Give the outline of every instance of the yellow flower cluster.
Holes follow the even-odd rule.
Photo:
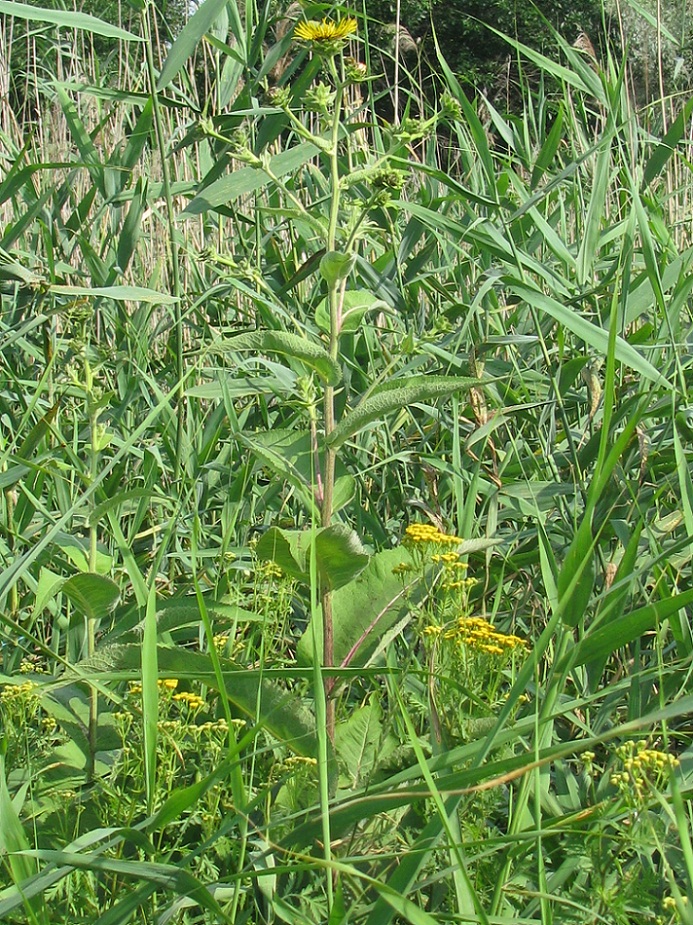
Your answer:
[[[19,668],[20,673],[28,674],[29,673],[46,673],[47,669],[37,661],[26,658],[21,661]]]
[[[187,691],[183,691],[173,695],[173,700],[186,704],[190,710],[196,710],[202,708],[205,704],[205,700],[197,694]]]
[[[431,556],[431,561],[438,564],[442,564],[447,567],[458,569],[466,569],[468,564],[459,562],[459,554],[455,552],[449,552],[451,553],[435,554]]]
[[[476,617],[462,617],[457,622],[457,637],[460,643],[464,645],[492,655],[501,655],[519,649],[528,648],[526,641],[517,636],[496,631],[490,623],[482,618]]]
[[[528,648],[526,641],[517,636],[496,631],[490,623],[482,618],[476,617],[460,617],[453,625],[446,628],[434,625],[427,626],[423,631],[430,636],[439,636],[447,640],[453,640],[460,645],[494,656],[507,654],[515,650]]]
[[[175,690],[178,685],[178,679],[169,678],[167,679],[157,679],[157,686],[159,691],[163,692]],[[138,682],[130,682],[128,688],[128,693],[132,696],[140,696],[142,693],[142,685]]]
[[[432,546],[458,545],[463,542],[459,537],[443,533],[437,528],[430,524],[412,524],[406,528],[404,541],[405,545],[423,546],[421,545]]]
[[[624,770],[613,773],[610,778],[611,784],[617,787],[624,797],[629,800],[642,801],[650,789],[663,786],[674,769],[680,765],[679,759],[670,754],[648,747],[645,739],[637,742],[627,742],[617,748],[616,753],[622,764]]]
[[[17,685],[6,685],[0,694],[0,702],[7,704],[21,702],[25,702],[34,698],[38,697],[37,689],[38,685],[31,681],[27,681]]]

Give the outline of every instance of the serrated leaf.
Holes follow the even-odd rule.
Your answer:
[[[352,411],[346,414],[327,438],[328,445],[333,449],[337,449],[347,440],[370,423],[379,420],[392,411],[398,411],[415,403],[447,397],[458,391],[481,385],[480,380],[469,378],[420,375],[404,381],[397,380],[377,388]]]
[[[223,347],[225,352],[250,350],[260,352],[281,354],[298,360],[316,371],[326,384],[336,386],[341,380],[341,369],[339,365],[321,345],[293,333],[280,331],[257,331],[238,335],[225,340]]]

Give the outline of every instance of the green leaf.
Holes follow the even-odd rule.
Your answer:
[[[349,779],[349,785],[355,788],[366,784],[370,775],[377,763],[382,732],[382,711],[375,694],[371,696],[368,704],[353,711],[345,721],[338,724],[335,731],[335,747],[338,759],[344,768]]]
[[[28,880],[36,871],[36,865],[20,852],[31,848],[20,820],[18,812],[8,790],[6,781],[4,749],[6,745],[3,739],[0,749],[0,856],[8,865],[12,878],[16,884],[21,885],[23,881]],[[31,901],[32,910],[35,915],[41,912],[40,919],[42,923],[46,921],[41,899]]]
[[[66,580],[63,576],[57,574],[45,567],[41,567],[39,574],[39,578],[36,591],[33,612],[33,618],[36,619],[41,613],[47,605],[60,591]]]
[[[357,259],[357,254],[346,254],[336,251],[329,251],[323,255],[319,265],[320,273],[327,283],[329,289],[333,289],[338,282],[347,278],[353,270]]]
[[[365,551],[357,534],[353,530],[342,524],[336,524],[316,531],[316,561],[321,588],[334,591],[348,584],[364,570],[369,561],[369,556]]]
[[[169,890],[179,895],[189,896],[201,907],[210,911],[218,921],[225,919],[223,911],[204,884],[187,871],[175,865],[139,860],[124,860],[102,856],[95,853],[89,853],[38,849],[26,853],[48,863],[81,870],[96,871],[131,879],[135,883],[146,881],[157,884],[161,889]]]
[[[312,451],[310,435],[306,432],[278,429],[261,433],[239,433],[236,438],[251,450],[256,457],[276,474],[293,486],[306,510],[313,514],[318,512],[314,499],[311,484]]]
[[[347,440],[373,421],[380,420],[388,413],[406,408],[415,403],[447,397],[456,392],[480,385],[479,380],[461,377],[448,377],[428,375],[420,375],[404,380],[397,380],[378,387],[366,398],[359,403],[354,410],[346,414],[328,437],[327,442],[330,447],[337,449]]]
[[[58,531],[53,541],[81,572],[89,572],[89,540],[83,537],[78,537]],[[113,563],[112,557],[101,549],[97,549],[95,571],[99,574],[106,574],[111,570]]]
[[[400,564],[412,566],[411,555],[403,548],[383,550],[370,557],[369,563],[357,578],[334,592],[332,600],[334,619],[334,643],[335,663],[339,665],[360,666],[365,664],[375,651],[384,634],[410,613],[411,609],[425,594],[424,584],[417,575],[405,579],[393,573],[393,569]],[[313,650],[313,630],[311,622],[297,645],[297,658],[301,664],[312,664]],[[322,619],[318,610],[317,635],[320,647],[322,643]]]
[[[589,633],[565,656],[564,667],[576,667],[598,659],[606,658],[619,649],[654,629],[657,625],[693,603],[693,588],[683,592],[637,609],[603,625],[593,632]]]
[[[358,330],[365,314],[370,311],[390,311],[391,307],[368,290],[349,290],[344,293],[342,309],[340,333],[352,333]],[[316,310],[316,323],[321,330],[327,333],[330,329],[330,321],[329,302],[326,297],[319,304]]]
[[[205,0],[190,18],[172,45],[168,54],[157,83],[157,90],[162,91],[172,82],[191,56],[201,39],[223,12],[226,6],[227,0]]]
[[[306,584],[310,584],[310,578],[307,558],[311,540],[311,531],[286,530],[276,527],[272,527],[264,533],[257,544],[256,553],[259,559],[274,562],[286,575]]]
[[[179,301],[176,297],[146,288],[134,286],[123,285],[95,288],[64,285],[50,285],[49,290],[53,293],[75,297],[79,296],[108,298],[117,301],[130,301],[163,305],[171,305]]]
[[[152,813],[154,808],[157,772],[157,755],[159,711],[159,697],[158,686],[159,674],[157,641],[158,633],[157,620],[157,601],[155,584],[153,581],[148,592],[141,652],[142,717],[143,719],[145,784],[148,812]]]
[[[313,534],[315,536],[315,551],[319,580],[322,589],[336,590],[349,583],[367,566],[369,559],[354,531],[340,523],[314,531],[283,530],[274,526],[267,531],[258,542],[256,552],[260,559],[273,561],[288,575],[306,584],[310,583],[309,566]]]
[[[124,41],[143,42],[142,38],[103,21],[91,15],[72,11],[42,8],[24,3],[17,3],[10,0],[0,0],[0,14],[42,23],[49,23],[68,28],[87,32]]]
[[[683,108],[662,139],[645,165],[642,182],[642,190],[645,190],[662,171],[675,152],[678,145],[681,140],[688,125],[693,107],[693,97],[686,102]]]
[[[103,575],[88,572],[84,572],[73,576],[65,581],[61,589],[77,609],[89,619],[101,619],[111,612],[118,602],[120,595],[119,588],[113,580]]]
[[[300,361],[317,372],[326,384],[334,386],[340,383],[342,374],[340,366],[321,345],[293,333],[280,331],[257,331],[238,335],[225,340],[223,344],[223,352],[243,351],[247,350],[265,353],[277,353]]]
[[[575,627],[586,612],[594,587],[594,544],[589,517],[584,517],[570,545],[557,580],[558,604],[563,622],[570,627]]]

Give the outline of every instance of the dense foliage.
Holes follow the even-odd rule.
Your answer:
[[[380,119],[380,46],[365,40],[367,21],[336,10],[325,20],[296,13],[276,34],[264,9],[206,0],[171,46],[157,42],[153,10],[143,8],[124,31],[64,15],[77,69],[83,35],[104,34],[120,42],[116,84],[58,79],[31,101],[40,119],[29,126],[0,109],[0,692],[0,921],[43,925],[154,923],[412,923],[675,925],[691,921],[693,893],[691,716],[693,500],[691,109],[685,98],[635,105],[631,67],[604,42],[600,66],[558,33],[548,54],[507,44],[534,73],[518,85],[525,108],[511,115],[466,91],[442,54],[425,88],[412,78],[383,92],[402,99],[403,119]]]

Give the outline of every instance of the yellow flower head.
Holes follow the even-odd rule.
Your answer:
[[[357,21],[353,18],[346,18],[336,22],[328,19],[323,19],[322,21],[310,20],[299,23],[296,27],[294,33],[295,38],[310,43],[318,53],[330,55],[336,54],[343,46],[344,42],[357,31]]]

